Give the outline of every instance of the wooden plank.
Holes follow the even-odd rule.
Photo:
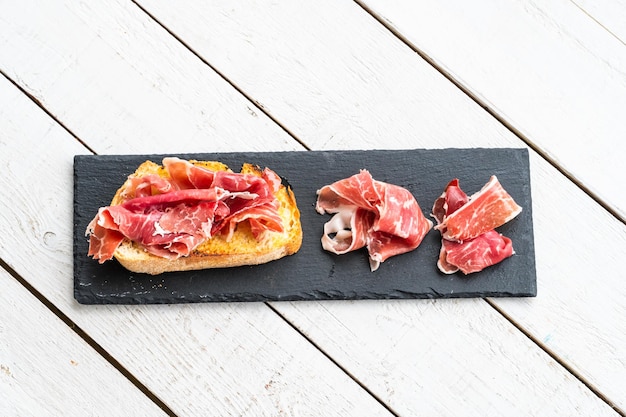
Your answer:
[[[398,31],[401,35],[436,62],[438,66],[458,80],[482,102],[524,135],[534,144],[616,211],[622,219],[626,219],[626,195],[614,191],[615,178],[620,178],[622,162],[626,159],[626,146],[616,146],[616,139],[626,136],[626,125],[622,122],[623,110],[626,106],[626,48],[623,40],[618,39],[572,2],[566,0],[544,3],[525,1],[504,3],[490,0],[469,3],[462,1],[424,4],[407,1],[390,2],[375,0],[364,0],[364,4]],[[614,16],[622,27],[625,7]]]
[[[155,0],[140,3],[199,53],[208,59],[239,86],[265,105],[274,115],[314,149],[424,147],[519,146],[519,141],[424,62],[356,5],[348,3],[297,3],[262,5],[252,2],[222,10],[200,2],[189,1],[174,7],[167,2]],[[548,347],[620,406],[626,406],[619,388],[626,377],[626,366],[623,361],[626,333],[615,315],[623,312],[626,294],[615,289],[622,287],[620,274],[614,272],[614,265],[619,264],[618,254],[624,252],[624,227],[544,161],[531,153],[531,183],[541,191],[535,191],[533,214],[542,216],[542,225],[535,228],[537,239],[539,296],[535,301],[502,303],[503,309],[541,341],[550,341]],[[590,150],[584,157],[618,168],[622,163],[610,164],[613,156],[599,155]],[[443,25],[453,37],[462,26]],[[594,112],[575,121],[607,116]],[[465,32],[482,29],[471,22]],[[560,145],[555,156],[570,152]],[[607,353],[603,360],[596,359],[599,349]],[[357,336],[353,350],[357,351],[362,342]],[[566,287],[572,297],[559,296]],[[599,64],[591,59],[582,68]],[[621,128],[609,122],[608,131]],[[535,101],[524,108],[534,111]],[[541,305],[542,314],[536,313],[536,305]],[[540,94],[542,103],[551,98]],[[615,98],[615,92],[608,92],[607,98]],[[612,153],[619,156],[623,147]],[[572,100],[583,107],[588,104]],[[544,291],[553,297],[542,297]],[[536,80],[538,86],[549,87]],[[333,45],[331,55],[327,45]],[[563,131],[554,136],[564,137]]]
[[[221,415],[345,415],[350,414],[388,416],[388,411],[331,361],[263,303],[209,308],[171,307],[160,308],[116,306],[88,307],[79,305],[73,300],[72,257],[72,168],[74,155],[85,153],[85,149],[65,131],[51,120],[30,100],[2,77],[0,81],[0,155],[6,171],[0,180],[1,201],[12,203],[0,212],[0,229],[13,231],[19,239],[0,241],[0,258],[12,267],[171,408],[176,413],[182,415],[203,415],[210,409]],[[243,116],[241,132],[251,131],[258,126]],[[42,355],[51,347],[46,344],[32,347]],[[103,144],[119,150],[124,144]],[[156,147],[165,150],[168,145],[164,141]],[[52,341],[63,336],[52,334]],[[142,146],[152,147],[149,141]]]
[[[4,270],[0,268],[0,314],[2,318],[0,327],[0,414],[4,416],[79,416],[90,415],[95,412],[113,416],[144,415],[166,415],[161,409],[107,362]]]
[[[156,276],[132,273],[115,261],[101,264],[89,257],[85,231],[100,207],[109,206],[112,197],[128,175],[146,160],[160,162],[164,155],[132,155],[76,156],[74,166],[74,295],[79,302],[87,304],[102,303],[140,304],[151,303],[357,299],[536,296],[536,284],[529,163],[527,149],[415,149],[409,150],[285,152],[255,152],[181,155],[186,159],[219,160],[235,170],[246,162],[270,167],[287,180],[297,199],[303,231],[302,245],[297,254],[274,262],[252,267],[214,269],[163,274]],[[513,241],[515,256],[469,277],[462,274],[444,275],[436,267],[441,245],[441,233],[431,228],[415,251],[387,259],[376,272],[371,272],[366,249],[335,256],[323,250],[319,239],[330,216],[321,216],[315,209],[317,191],[323,186],[358,173],[365,165],[373,177],[405,188],[416,198],[424,215],[429,219],[432,205],[452,178],[458,177],[470,195],[480,190],[492,175],[496,175],[500,183],[523,209],[522,214],[497,230]],[[450,160],[456,161],[454,170],[440,168]]]

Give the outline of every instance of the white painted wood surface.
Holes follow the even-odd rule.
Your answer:
[[[626,219],[626,194],[615,191],[614,185],[620,181],[626,150],[622,140],[626,135],[626,125],[623,121],[626,107],[626,44],[599,24],[590,13],[600,13],[592,7],[585,12],[569,0],[545,2],[524,1],[506,2],[487,0],[476,2],[455,1],[430,2],[363,0],[365,4],[418,49],[428,56],[533,143]],[[595,2],[597,9],[607,14],[597,18],[611,20],[610,26],[625,30],[626,7],[615,2]]]
[[[0,257],[76,323],[179,415],[197,415],[213,409],[219,415],[390,415],[370,392],[397,414],[475,415],[617,415],[605,402],[547,354],[546,349],[590,383],[607,400],[626,410],[626,398],[619,389],[626,375],[623,274],[613,272],[626,248],[626,228],[537,155],[531,155],[539,295],[536,299],[494,301],[501,310],[535,339],[537,345],[483,300],[377,302],[273,303],[280,316],[262,304],[230,304],[161,306],[80,306],[71,299],[71,155],[88,151],[5,80],[0,77],[0,156],[9,169],[0,182],[3,200],[13,202],[0,212],[0,226],[22,236],[17,247],[0,241]],[[31,1],[0,15],[0,68],[94,150],[104,153],[181,152],[302,149],[301,145],[260,110],[264,110],[313,149],[472,146],[522,146],[522,142],[479,107],[353,2],[310,4],[303,2],[221,4],[188,2],[171,9],[167,2],[147,1],[140,4],[249,97],[249,101],[134,4],[125,2],[77,4]],[[17,190],[34,189],[35,201]],[[45,270],[30,260],[40,258]]]
[[[109,416],[162,416],[166,415],[124,376],[88,345],[64,323],[3,269],[0,269],[0,314],[2,318],[0,322],[0,416],[74,416],[101,415],[104,409]]]

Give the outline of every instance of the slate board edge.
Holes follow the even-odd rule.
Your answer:
[[[265,296],[261,296],[258,294],[231,294],[224,297],[170,298],[152,298],[149,303],[140,298],[126,297],[121,298],[109,297],[105,298],[94,295],[90,296],[78,293],[75,298],[80,304],[89,305],[102,305],[106,304],[125,305],[150,304],[178,304],[234,302],[282,302],[297,301],[301,302],[312,301],[339,301],[362,300],[420,300],[472,298],[528,298],[536,296],[536,292],[518,292],[514,293],[498,292],[485,292],[478,297],[473,293],[466,293],[460,292],[452,294],[444,294],[408,293],[403,296],[391,296],[387,294],[373,295],[360,294],[356,296],[327,295],[318,297],[305,297],[297,295],[280,297],[280,298]]]

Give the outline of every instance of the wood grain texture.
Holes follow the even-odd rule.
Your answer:
[[[128,153],[140,153],[153,141],[158,141],[165,152],[232,150],[234,145],[241,150],[295,150],[303,148],[219,76],[135,6],[126,2],[88,3],[67,2],[63,4],[33,0],[29,0],[0,14],[0,59],[2,70],[58,118],[73,132],[87,142],[99,153],[109,153],[120,146]]]
[[[0,324],[0,416],[77,416],[94,415],[125,416],[136,415],[165,416],[164,412],[159,408],[79,337],[4,270],[0,268],[0,314],[2,318]]]
[[[626,48],[623,40],[618,39],[572,2],[566,0],[549,2],[520,1],[504,3],[490,0],[470,3],[459,1],[423,4],[409,1],[393,1],[365,0],[365,4],[418,49],[435,61],[440,68],[449,73],[503,119],[525,135],[535,145],[626,219],[626,194],[614,192],[615,179],[621,176],[621,166],[626,157],[626,146],[617,144],[626,134],[626,124],[622,123],[626,101]],[[622,10],[614,16],[623,28],[624,7],[616,7]]]
[[[410,150],[225,153],[180,155],[186,159],[217,160],[237,170],[245,162],[269,167],[287,180],[296,197],[303,231],[302,247],[296,254],[267,264],[250,267],[213,269],[172,273],[155,276],[132,273],[115,261],[100,264],[87,256],[88,244],[84,232],[100,207],[108,206],[112,197],[128,175],[147,159],[159,163],[164,155],[76,156],[74,166],[74,296],[80,303],[166,303],[189,302],[355,299],[536,296],[536,286],[530,176],[527,149],[416,149]],[[325,185],[356,174],[366,167],[375,179],[404,187],[420,202],[423,214],[429,219],[432,205],[452,178],[460,177],[462,186],[470,195],[480,190],[492,175],[497,175],[499,182],[523,209],[522,214],[497,230],[513,241],[515,255],[499,264],[469,276],[460,274],[444,275],[436,267],[441,245],[441,234],[432,228],[415,251],[387,259],[376,273],[371,272],[365,249],[338,256],[323,251],[320,239],[329,216],[321,216],[315,209],[317,191]],[[455,161],[453,170],[446,165],[447,161]]]
[[[72,257],[72,167],[74,155],[86,152],[83,147],[5,79],[0,77],[0,97],[6,98],[0,108],[0,155],[9,168],[0,179],[4,208],[0,214],[0,229],[13,231],[20,239],[0,241],[0,257],[89,335],[175,412],[181,415],[203,415],[210,409],[220,415],[354,415],[389,415],[387,410],[262,302],[212,309],[128,307],[91,308],[79,305],[73,300]],[[47,346],[38,345],[36,349],[46,351]],[[69,390],[76,380],[68,380]],[[34,331],[43,331],[35,325]]]

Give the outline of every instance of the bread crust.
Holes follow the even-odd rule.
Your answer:
[[[167,272],[222,268],[263,264],[295,253],[300,249],[302,242],[302,230],[299,212],[294,194],[290,187],[282,184],[275,194],[279,204],[278,211],[282,221],[284,232],[267,231],[261,241],[257,241],[252,234],[248,222],[244,221],[238,224],[232,238],[228,241],[221,235],[215,236],[202,243],[187,256],[172,260],[154,255],[146,251],[141,245],[126,239],[120,244],[113,256],[127,269],[134,272],[155,275]],[[156,173],[167,178],[167,171],[161,166],[151,161],[146,161],[140,165],[130,178]],[[215,170],[231,171],[228,167],[220,162],[190,160],[192,164]],[[244,164],[240,173],[262,176],[261,168],[251,164]],[[111,205],[121,204],[124,200],[122,194],[127,184],[126,182],[116,193],[112,200]]]

